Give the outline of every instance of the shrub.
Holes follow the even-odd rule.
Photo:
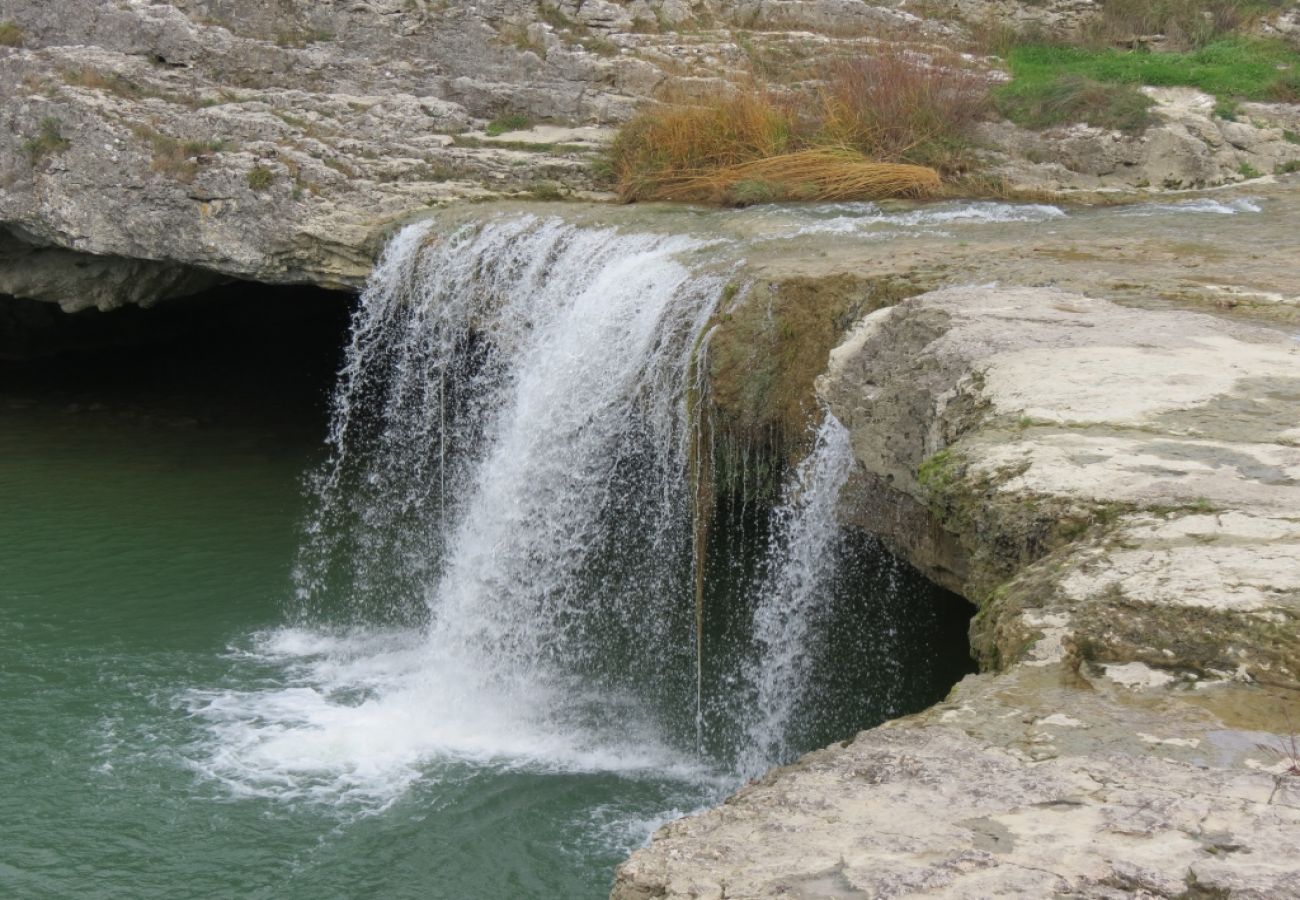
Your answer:
[[[619,194],[626,201],[649,199],[692,200],[743,204],[781,199],[841,199],[923,194],[938,188],[937,169],[950,173],[964,170],[969,131],[988,103],[984,79],[969,72],[938,66],[888,47],[872,58],[828,63],[813,84],[780,92],[752,83],[745,90],[664,104],[644,111],[621,129],[611,148],[611,167]]]
[[[24,148],[31,163],[35,165],[48,156],[64,152],[71,144],[70,140],[63,136],[61,131],[62,125],[58,119],[47,117],[42,120],[36,135],[24,142]]]
[[[854,147],[875,158],[931,165],[946,171],[963,170],[969,132],[988,109],[988,86],[984,78],[962,67],[937,65],[891,46],[872,56],[832,63],[821,82],[819,142]]]
[[[24,35],[20,27],[11,21],[0,22],[0,46],[11,47],[22,47],[24,43]]]
[[[1095,45],[1112,45],[1151,35],[1162,35],[1174,48],[1186,50],[1202,48],[1232,33],[1240,31],[1286,5],[1287,0],[1145,0],[1139,3],[1132,0],[1102,0],[1101,12],[1085,29],[1084,38]]]
[[[258,164],[252,168],[248,173],[247,178],[247,183],[250,188],[255,191],[262,191],[270,187],[274,180],[274,176],[271,170]]]

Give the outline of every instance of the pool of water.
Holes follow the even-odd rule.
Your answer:
[[[19,897],[464,898],[605,896],[616,864],[668,819],[718,801],[742,780],[730,763],[671,737],[574,720],[532,732],[485,712],[424,704],[405,668],[424,646],[418,627],[300,622],[294,615],[292,571],[308,507],[303,479],[323,458],[327,397],[343,336],[339,310],[256,325],[228,316],[165,343],[6,365],[0,373],[0,814],[0,895]],[[860,590],[836,606],[837,622],[873,620],[870,635],[889,630],[893,657],[869,666],[827,666],[836,714],[807,723],[801,744],[806,749],[937,697],[969,667],[960,650],[964,628],[956,601],[893,566],[870,576],[909,600],[887,609]],[[837,627],[830,659],[866,658],[880,647]],[[403,704],[367,705],[390,681],[403,683]],[[743,614],[716,629],[743,629]]]

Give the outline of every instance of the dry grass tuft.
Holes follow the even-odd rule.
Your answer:
[[[968,135],[989,108],[988,83],[984,77],[956,63],[947,65],[916,56],[900,48],[886,46],[872,56],[832,62],[825,71],[818,90],[819,141],[855,147],[872,157],[932,166],[951,174],[967,169]]]
[[[928,167],[905,164],[872,162],[854,150],[825,148],[805,150],[760,158],[695,173],[683,173],[666,176],[653,185],[649,199],[741,205],[760,202],[797,201],[869,200],[895,197],[927,198],[938,192],[942,183],[938,172]]]
[[[18,25],[11,21],[0,21],[0,46],[6,47],[21,48],[24,44],[24,35],[21,29]]]
[[[753,82],[734,93],[667,103],[645,111],[624,126],[613,144],[611,166],[623,201],[670,200],[738,204],[784,200],[868,199],[895,196],[932,196],[939,188],[940,174],[957,174],[965,171],[969,132],[987,107],[987,84],[980,76],[886,47],[870,58],[829,63],[812,82],[779,91]]]

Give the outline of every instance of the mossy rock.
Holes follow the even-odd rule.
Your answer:
[[[823,277],[798,276],[777,280],[760,280],[743,287],[730,286],[709,327],[714,328],[706,353],[706,403],[700,411],[710,417],[720,484],[725,484],[734,465],[752,465],[772,475],[807,452],[818,416],[814,380],[826,370],[830,351],[842,341],[847,331],[864,315],[922,292],[926,288],[903,276],[873,277],[842,273]]]

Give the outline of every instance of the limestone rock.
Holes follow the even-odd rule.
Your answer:
[[[987,287],[934,291],[867,315],[834,353],[818,390],[852,435],[858,466],[847,512],[935,577],[980,602],[971,637],[989,674],[968,678],[945,702],[925,713],[884,725],[769,774],[716,809],[665,827],[619,870],[613,897],[1088,897],[1290,896],[1300,889],[1300,863],[1292,849],[1300,829],[1300,778],[1285,774],[1287,717],[1300,683],[1300,431],[1300,345],[1285,331],[1180,311],[1137,309],[1054,289]]]

